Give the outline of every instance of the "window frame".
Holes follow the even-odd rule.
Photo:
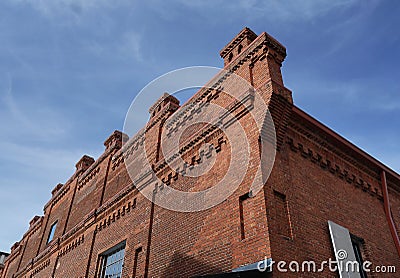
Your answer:
[[[50,228],[47,239],[46,244],[49,244],[54,238],[55,232],[57,228],[58,222],[58,220],[56,220],[50,227]]]
[[[111,266],[121,262],[121,268],[119,273],[121,278],[123,272],[125,256],[126,242],[126,240],[125,240],[103,252],[99,255],[99,273],[97,277],[100,278],[106,278],[106,271],[108,266]],[[109,264],[107,264],[107,259],[111,257],[113,255],[121,251],[123,250],[123,257]]]
[[[362,278],[367,278],[367,275],[363,268],[363,264],[365,260],[364,261],[363,248],[365,243],[364,239],[361,238],[355,235],[350,233],[350,236],[351,242],[355,256],[356,259],[359,265],[359,273],[361,277]]]

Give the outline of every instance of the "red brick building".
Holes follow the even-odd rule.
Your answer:
[[[64,184],[58,184],[52,192],[52,197],[44,207],[44,216],[36,216],[31,220],[29,228],[20,241],[12,246],[10,255],[6,260],[2,277],[191,277],[206,275],[212,277],[337,277],[339,272],[315,272],[299,273],[278,271],[274,266],[267,272],[259,272],[255,266],[266,258],[276,261],[314,261],[318,263],[339,256],[338,251],[347,250],[347,258],[372,262],[373,266],[394,266],[399,272],[400,179],[399,175],[304,112],[293,104],[292,92],[284,86],[281,73],[281,65],[286,55],[285,47],[265,32],[258,36],[246,27],[220,51],[226,71],[237,74],[249,82],[259,93],[268,106],[275,124],[276,138],[276,154],[274,167],[261,192],[253,196],[249,191],[256,167],[261,159],[259,144],[260,132],[245,112],[238,120],[245,130],[251,150],[250,161],[245,177],[233,194],[215,207],[197,212],[176,212],[156,205],[143,196],[132,183],[124,163],[123,146],[123,133],[116,131],[105,141],[105,151],[97,160],[85,155],[76,163],[76,173]],[[137,135],[137,140],[147,142],[146,149],[158,177],[170,186],[200,190],[205,188],[211,179],[221,179],[230,162],[230,141],[217,129],[205,132],[194,138],[194,130],[185,134],[185,151],[181,156],[191,164],[203,163],[199,143],[206,142],[214,147],[209,155],[214,157],[216,163],[205,177],[193,178],[181,177],[163,164],[159,141],[165,120],[177,113],[186,113],[183,108],[195,102],[209,102],[232,108],[232,101],[222,93],[216,97],[216,90],[200,90],[182,108],[174,97],[165,94],[152,108],[149,122],[144,133]],[[364,277],[357,273],[350,277]],[[377,273],[367,273],[369,278]],[[135,148],[133,143],[126,148]],[[396,277],[393,273],[386,277]]]

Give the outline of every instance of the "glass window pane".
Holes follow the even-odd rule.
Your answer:
[[[50,230],[47,242],[48,243],[53,239],[55,232],[57,224],[57,220],[55,223],[53,223],[50,229]]]
[[[109,252],[105,252],[105,254],[101,257],[104,262],[104,271],[101,277],[102,278],[121,278],[122,270],[123,266],[124,254],[125,243],[116,249],[114,248]]]

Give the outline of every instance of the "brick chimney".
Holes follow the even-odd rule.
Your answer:
[[[167,110],[169,110],[165,112],[173,111],[173,112],[177,110],[180,106],[180,103],[178,99],[173,96],[168,94],[169,93],[165,93],[149,108],[149,112],[152,118],[159,114],[159,112]]]
[[[178,99],[168,93],[164,93],[149,109],[150,119],[147,125],[146,142],[146,151],[148,159],[152,163],[156,163],[160,158],[161,160],[162,153],[160,149],[161,147],[161,135],[164,123],[168,117],[169,117],[180,107],[180,103]]]
[[[64,184],[60,183],[58,183],[54,188],[51,193],[52,193],[52,197],[53,196],[62,188]]]
[[[227,65],[240,54],[243,50],[245,48],[252,42],[257,38],[257,36],[252,30],[247,27],[246,27],[240,31],[220,52],[220,56],[224,59],[224,63],[225,67]]]
[[[91,157],[87,155],[84,155],[76,164],[76,171],[84,171],[88,169],[95,161],[94,158]]]
[[[106,148],[106,150],[113,148],[120,149],[124,143],[128,141],[128,135],[120,131],[116,130],[105,140],[104,145]]]
[[[38,221],[43,219],[43,216],[37,216],[37,215],[33,217],[29,223],[30,227],[30,228],[38,222]]]
[[[281,70],[282,64],[286,56],[286,48],[268,33],[264,32],[257,36],[253,31],[245,27],[220,51],[220,55],[224,60],[224,68],[242,77],[250,83],[256,90],[267,91],[283,96],[289,103],[293,103],[291,92],[284,87]]]

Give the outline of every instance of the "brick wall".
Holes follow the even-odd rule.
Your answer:
[[[351,233],[364,239],[363,256],[377,264],[391,264],[400,269],[398,257],[384,212],[380,177],[381,165],[367,158],[350,144],[342,141],[293,105],[292,92],[284,87],[280,68],[286,55],[285,48],[265,32],[258,36],[246,27],[221,52],[226,71],[237,74],[254,86],[268,105],[275,124],[277,144],[277,154],[271,175],[262,190],[255,197],[249,196],[249,189],[260,162],[259,129],[249,113],[239,113],[240,108],[233,113],[240,114],[239,123],[244,128],[250,149],[249,164],[239,156],[237,163],[246,170],[243,181],[230,181],[237,184],[238,189],[222,203],[210,209],[193,213],[171,211],[154,204],[137,191],[127,172],[122,151],[124,135],[116,130],[105,142],[105,152],[95,161],[86,155],[77,163],[75,174],[63,185],[56,185],[52,198],[44,207],[44,217],[36,218],[21,240],[14,245],[5,265],[3,277],[99,277],[100,257],[106,251],[122,242],[126,243],[123,273],[123,277],[181,277],[226,272],[243,265],[254,263],[267,257],[276,260],[309,260],[322,261],[334,257],[327,221],[331,220],[349,229]],[[131,156],[141,156],[134,147],[145,142],[145,150],[157,174],[167,185],[180,190],[205,190],[223,178],[232,160],[231,144],[221,130],[216,129],[195,139],[193,133],[209,127],[203,125],[191,126],[182,136],[180,144],[190,146],[182,154],[182,159],[190,165],[196,165],[208,159],[215,159],[215,163],[208,173],[198,178],[180,176],[168,166],[164,166],[160,140],[166,120],[174,114],[181,112],[179,102],[171,96],[163,95],[150,109],[150,119],[144,134],[137,135],[135,143],[127,147]],[[190,101],[209,102],[225,107],[232,105],[232,97],[217,89],[207,91],[200,90]],[[396,225],[400,224],[400,187],[398,175],[390,172],[388,179],[392,213]],[[57,226],[53,241],[46,243],[51,226],[57,220]],[[298,277],[298,273],[279,273],[274,271],[273,277]],[[231,84],[229,77],[218,86],[227,90]],[[336,277],[336,274],[325,272],[315,277]],[[201,150],[205,142],[213,147],[208,150]],[[182,120],[176,123],[179,128],[187,128]]]

